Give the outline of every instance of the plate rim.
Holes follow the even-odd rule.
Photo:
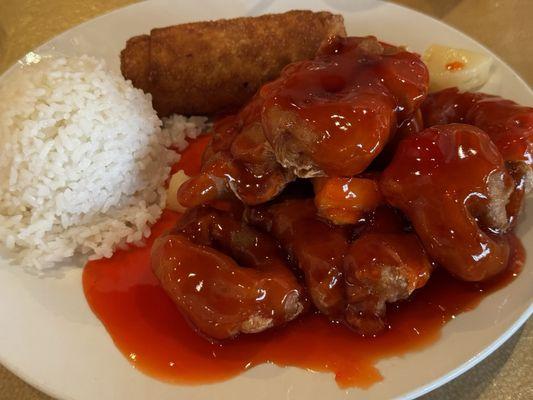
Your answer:
[[[422,386],[396,398],[398,400],[412,400],[441,387],[457,378],[473,368],[497,350],[506,342],[526,323],[533,313],[533,304],[530,304],[528,308],[519,316],[509,329],[508,329],[494,341],[473,357],[460,365],[446,374]]]

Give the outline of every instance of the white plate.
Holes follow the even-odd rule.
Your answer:
[[[238,398],[271,399],[332,399],[357,398],[374,399],[397,398],[409,399],[430,391],[469,369],[501,345],[525,322],[532,312],[533,258],[529,258],[528,264],[520,276],[507,287],[489,296],[473,311],[462,314],[444,327],[441,339],[422,351],[384,360],[377,365],[385,379],[365,391],[358,389],[340,390],[330,374],[313,373],[295,368],[281,368],[270,365],[259,366],[236,378],[218,384],[198,386],[176,386],[160,382],[135,370],[119,352],[102,325],[90,311],[83,295],[81,283],[81,268],[70,269],[60,278],[40,279],[27,274],[23,270],[10,268],[0,258],[0,362],[33,385],[55,397],[80,400],[109,399],[234,399]],[[295,9],[329,10],[343,14],[349,34],[356,35],[374,34],[386,41],[406,45],[420,53],[431,43],[440,43],[490,53],[487,49],[461,33],[429,17],[396,5],[374,1],[333,0],[263,1],[175,1],[156,0],[130,6],[92,20],[61,35],[42,47],[38,51],[54,50],[69,54],[86,53],[105,58],[114,69],[119,67],[118,55],[128,37],[147,32],[153,27],[191,21],[260,14]],[[496,71],[484,89],[525,104],[533,104],[533,94],[525,83],[506,65],[496,57]],[[519,232],[529,252],[533,255],[533,202],[529,202],[529,217],[522,222]]]

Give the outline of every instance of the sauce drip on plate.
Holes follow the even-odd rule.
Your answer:
[[[414,293],[409,300],[390,307],[388,312],[391,329],[377,338],[362,338],[343,326],[333,324],[320,315],[307,315],[283,327],[252,335],[241,335],[236,339],[219,342],[212,342],[201,336],[190,326],[161,287],[150,267],[150,248],[154,239],[175,225],[180,214],[165,211],[159,222],[154,226],[146,247],[117,251],[112,258],[88,262],[83,274],[83,284],[86,297],[93,311],[101,320],[119,349],[135,367],[147,374],[166,381],[193,384],[214,382],[230,378],[254,366],[270,361],[281,366],[295,366],[318,371],[333,372],[340,387],[368,387],[382,378],[374,365],[382,358],[401,355],[428,346],[439,338],[442,326],[456,315],[472,309],[488,294],[507,284],[517,275],[524,263],[524,251],[518,239],[510,235],[513,252],[510,264],[506,271],[491,282],[476,284],[461,282],[439,270],[434,273],[426,286]],[[177,167],[190,175],[199,171],[200,157],[209,138],[205,137],[194,142],[185,152]]]

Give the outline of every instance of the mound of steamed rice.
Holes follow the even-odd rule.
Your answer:
[[[150,226],[159,218],[165,203],[164,183],[169,174],[171,166],[180,156],[167,148],[173,144],[181,149],[186,146],[185,135],[195,136],[202,130],[205,118],[187,119],[178,115],[168,120],[169,129],[161,129],[161,122],[152,107],[150,96],[135,88],[118,74],[109,72],[103,62],[87,56],[62,58],[44,58],[37,64],[25,66],[0,83],[0,240],[12,253],[16,263],[44,270],[76,254],[84,254],[92,258],[110,257],[116,248],[131,244],[139,245],[150,233]]]

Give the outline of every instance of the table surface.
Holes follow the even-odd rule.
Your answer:
[[[401,0],[394,1],[440,19],[466,33],[491,49],[510,65],[531,85],[533,81],[533,71],[531,59],[533,55],[533,29],[530,24],[533,17],[533,1],[529,0]],[[65,30],[73,26],[110,10],[135,2],[130,0],[0,0],[0,73],[26,52]],[[424,400],[441,400],[454,399],[473,400],[498,399],[533,400],[533,320],[531,320],[498,350],[477,366],[457,379],[423,397]],[[52,399],[28,385],[0,365],[0,399],[21,400],[47,400]]]

